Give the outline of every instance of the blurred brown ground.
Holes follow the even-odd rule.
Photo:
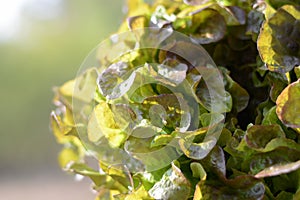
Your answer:
[[[23,178],[16,178],[5,180],[0,180],[0,199],[7,200],[22,200],[20,199],[29,200],[91,200],[95,198],[95,194],[91,191],[90,186],[90,182],[87,180],[83,180],[79,182],[75,181],[71,178],[64,175],[58,176],[56,175],[48,174],[44,175],[33,176],[27,179]]]

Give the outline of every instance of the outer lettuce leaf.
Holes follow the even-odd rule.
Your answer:
[[[284,89],[277,99],[276,103],[277,105],[276,112],[278,116],[278,117],[286,126],[294,128],[299,132],[300,124],[300,78],[299,80],[291,84]]]
[[[257,178],[262,178],[272,176],[276,176],[282,174],[288,173],[296,170],[300,168],[300,160],[298,161],[286,164],[279,165],[275,166],[273,166],[266,168],[254,176]]]
[[[277,12],[273,16],[264,23],[257,42],[260,55],[263,61],[271,71],[287,72],[292,70],[295,66],[300,64],[300,46],[299,42],[300,38],[300,7],[298,6],[286,5],[277,10]]]
[[[188,198],[190,194],[190,183],[182,173],[180,169],[173,162],[172,164],[172,168],[171,168],[163,175],[162,179],[153,186],[149,191],[150,196],[151,196],[156,199],[160,199],[164,200],[171,199],[180,199],[184,200],[188,199]]]
[[[193,27],[191,28],[192,32],[191,34],[191,38],[200,44],[206,44],[219,41],[220,40],[224,37],[226,30],[226,24],[224,19],[222,15],[221,15],[216,11],[212,9],[204,9],[206,10],[201,10],[196,13],[192,16],[192,21]]]
[[[227,179],[226,176],[225,157],[223,151],[220,147],[215,147],[209,155],[204,159],[201,162],[204,167],[208,172],[212,173],[218,177],[208,176],[206,180],[202,180],[197,184],[194,196],[194,199],[228,199],[226,198],[235,199],[243,199],[241,198],[250,199],[263,199],[265,189],[263,183],[251,176],[247,175],[238,175],[231,179]]]
[[[277,138],[282,138],[286,136],[280,126],[277,125],[263,126],[256,125],[249,128],[245,136],[245,140],[247,144],[250,148],[260,150],[260,149],[264,149],[266,146],[272,139]]]
[[[226,181],[225,183],[218,184],[217,182],[213,182],[209,183],[208,181],[204,182],[205,181],[201,181],[198,185],[200,191],[194,196],[194,200],[198,200],[201,199],[205,200],[216,199],[236,199],[234,200],[243,199],[252,200],[263,199],[265,190],[263,183],[260,182],[256,179],[250,176],[241,176],[234,179]]]
[[[247,171],[252,172],[250,173],[255,174],[264,169],[270,167],[270,170],[275,169],[272,173],[276,173],[280,174],[282,173],[287,173],[283,170],[279,172],[275,172],[276,166],[281,165],[285,165],[290,163],[295,162],[300,159],[300,145],[293,140],[287,139],[283,131],[280,126],[276,124],[277,125],[260,125],[250,126],[245,134],[240,141],[237,137],[232,137],[225,149],[233,157],[227,162],[227,167],[233,167],[238,170]]]

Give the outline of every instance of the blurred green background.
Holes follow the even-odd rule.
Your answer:
[[[19,193],[23,195],[24,199],[43,199],[38,196],[57,192],[53,199],[82,199],[79,194],[84,194],[88,187],[72,183],[73,179],[61,172],[57,163],[57,155],[62,146],[57,145],[49,127],[49,114],[54,107],[52,103],[53,94],[52,87],[60,85],[66,81],[75,77],[76,73],[84,59],[95,46],[111,34],[117,31],[123,17],[122,11],[124,2],[120,0],[33,0],[0,0],[0,82],[1,100],[0,109],[1,113],[0,166],[0,199],[19,199]],[[30,194],[31,188],[37,192],[36,194]],[[59,192],[68,194],[64,198]],[[13,194],[7,191],[14,189]],[[74,191],[71,195],[68,191]],[[52,183],[53,185],[45,186]],[[23,189],[26,194],[22,193]]]

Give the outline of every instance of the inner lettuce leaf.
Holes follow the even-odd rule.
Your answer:
[[[108,140],[110,145],[113,147],[118,147],[126,140],[127,136],[125,132],[121,129],[114,119],[113,113],[110,108],[108,104],[104,102],[102,102],[96,106],[90,118],[87,129],[88,133],[88,137],[90,141],[95,143],[99,141],[102,137],[104,137]]]

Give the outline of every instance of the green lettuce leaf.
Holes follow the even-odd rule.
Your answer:
[[[178,167],[173,163],[172,162],[172,167],[163,175],[162,179],[153,186],[149,191],[150,196],[151,196],[156,199],[160,199],[164,200],[171,199],[180,199],[184,200],[188,199],[188,198],[190,194],[190,184],[188,180],[186,178],[181,171],[179,167]]]
[[[269,19],[264,23],[257,42],[260,55],[263,61],[271,71],[287,72],[292,70],[295,66],[300,64],[300,46],[299,42],[300,38],[300,6],[285,5],[277,10],[277,12]]]
[[[299,132],[300,124],[300,78],[299,80],[287,86],[278,97],[276,101],[277,106],[276,111],[278,117],[286,126],[294,128]]]

